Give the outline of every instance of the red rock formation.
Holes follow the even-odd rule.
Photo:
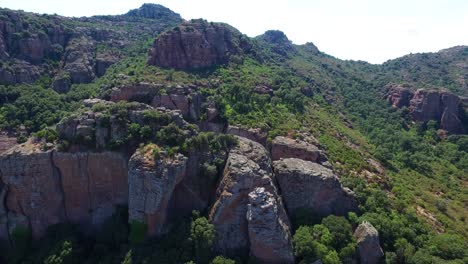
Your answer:
[[[332,214],[341,215],[345,215],[350,211],[358,212],[357,201],[352,192],[348,189],[342,187],[337,176],[330,170],[319,164],[294,158],[288,158],[273,162],[275,175],[282,193],[288,212],[293,215],[300,209],[308,209],[317,214],[322,216],[326,216]]]
[[[382,248],[380,247],[379,236],[378,231],[368,222],[362,222],[357,228],[354,233],[354,237],[356,238],[358,246],[358,252],[360,260],[360,263],[365,264],[374,264],[381,263],[382,259],[384,255]]]
[[[257,142],[266,147],[267,141],[267,133],[258,128],[252,128],[246,129],[241,127],[235,126],[228,126],[226,133],[229,134],[235,135],[249,139],[253,141]]]
[[[395,84],[391,83],[393,84],[389,84],[384,88],[388,91],[387,92],[385,96],[387,99],[394,107],[401,108],[404,106],[408,107],[413,94],[410,90],[408,86],[401,85]]]
[[[322,155],[322,151],[317,147],[307,142],[301,140],[278,136],[272,142],[271,146],[271,150],[272,160],[279,160],[282,158],[296,158],[308,161],[316,162],[320,161]]]
[[[431,120],[439,122],[440,128],[452,133],[463,133],[463,125],[461,121],[460,107],[461,103],[461,98],[451,93],[444,91],[417,89],[414,93],[410,91],[408,86],[401,86],[394,84],[390,84],[386,86],[387,91],[385,98],[395,107],[399,108],[404,107],[408,107],[412,120],[420,122],[427,122]]]
[[[290,260],[288,256],[292,256],[292,248],[289,243],[283,241],[268,251],[261,250],[268,247],[270,241],[264,241],[259,237],[274,237],[273,233],[280,234],[286,241],[290,240],[289,221],[278,193],[271,171],[271,161],[265,148],[256,142],[243,138],[239,138],[239,145],[230,151],[222,178],[216,191],[216,199],[209,213],[209,219],[214,224],[217,234],[215,242],[215,249],[227,255],[242,255],[248,252],[249,248],[265,261],[280,256],[272,252],[277,250],[282,251],[283,256],[282,260]],[[251,211],[251,225],[246,217],[248,210],[249,194],[257,188],[260,188],[274,197],[277,208],[276,212],[268,211],[272,219],[280,219],[281,224],[277,223],[269,223],[268,229],[263,229],[264,234],[257,233],[263,224],[257,221],[257,209]],[[283,227],[277,229],[277,224]],[[253,200],[250,205],[256,204]]]
[[[231,55],[240,54],[250,46],[247,39],[239,32],[235,29],[225,24],[215,23],[209,23],[203,20],[192,20],[158,36],[154,42],[152,49],[150,50],[148,64],[179,69],[196,69],[210,67],[219,64],[226,63]]]
[[[6,201],[7,229],[11,232],[16,226],[22,226],[30,228],[35,239],[40,237],[50,225],[67,221],[79,224],[87,230],[93,226],[97,226],[113,213],[117,205],[126,203],[128,199],[127,186],[127,162],[120,154],[108,152],[100,153],[63,153],[52,151],[40,151],[38,145],[27,143],[15,147],[9,150],[0,157],[0,175],[6,191],[5,197]],[[0,233],[0,237],[7,237],[8,234]]]
[[[187,158],[180,154],[172,158],[166,157],[162,154],[161,158],[155,159],[153,152],[156,147],[146,146],[136,151],[129,161],[129,177],[128,181],[129,195],[129,221],[137,221],[148,224],[148,235],[152,236],[159,235],[164,232],[167,225],[168,204],[173,194],[174,189],[182,180],[186,174]]]

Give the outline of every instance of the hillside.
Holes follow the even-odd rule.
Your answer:
[[[377,65],[359,61],[343,61],[320,51],[313,43],[294,45],[282,31],[270,30],[252,39],[229,25],[200,19],[185,21],[176,13],[160,5],[146,4],[123,15],[74,18],[0,9],[0,130],[0,188],[0,262],[21,263],[311,263],[317,260],[328,263],[464,263],[468,260],[467,194],[468,168],[468,129],[466,73],[467,47],[461,46],[434,53],[409,55]]]

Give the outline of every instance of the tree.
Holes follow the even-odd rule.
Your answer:
[[[352,237],[352,227],[347,218],[330,215],[322,220],[322,224],[330,231],[332,238],[331,244],[335,249],[339,250],[345,246],[351,241]]]
[[[310,231],[309,227],[305,226],[300,226],[296,231],[293,237],[294,253],[297,258],[307,261],[313,261],[314,256],[314,252],[313,243],[314,240]]]
[[[190,234],[189,239],[192,242],[194,254],[197,263],[207,263],[211,255],[211,249],[214,242],[215,234],[214,225],[210,224],[205,217],[199,217],[197,213],[195,213],[194,216],[195,217],[191,224]]]

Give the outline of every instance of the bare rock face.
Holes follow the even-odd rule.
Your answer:
[[[443,91],[419,89],[414,92],[410,91],[409,86],[402,86],[395,84],[390,84],[386,86],[387,91],[385,98],[396,108],[408,107],[411,117],[414,121],[425,122],[432,120],[436,121],[440,123],[440,128],[452,133],[463,133],[464,128],[461,119],[460,107],[461,105],[461,98],[451,93]]]
[[[319,162],[322,154],[321,150],[317,147],[307,142],[301,140],[279,136],[272,140],[271,150],[272,160],[278,160],[282,158],[296,158],[308,161]]]
[[[277,190],[273,180],[273,176],[271,172],[271,162],[265,148],[258,143],[252,141],[244,138],[239,138],[239,143],[237,147],[233,148],[229,154],[222,178],[216,190],[216,199],[210,211],[209,216],[210,221],[214,224],[217,234],[215,241],[215,249],[223,254],[232,255],[244,255],[248,252],[249,246],[252,242],[249,239],[249,225],[246,217],[248,208],[249,200],[248,195],[258,187],[262,187],[275,197],[278,208],[278,215],[286,225],[284,226],[289,226],[289,222]]]
[[[360,263],[367,264],[374,264],[381,263],[384,254],[379,242],[379,235],[377,230],[368,222],[362,222],[357,228],[354,233],[354,237],[356,238],[358,246],[358,252],[360,259]]]
[[[1,133],[0,131],[0,154],[4,152],[12,147],[17,144],[17,140],[16,138],[5,133]]]
[[[117,205],[126,204],[128,198],[126,161],[120,154],[108,152],[100,153],[63,153],[52,151],[41,151],[38,145],[26,143],[15,147],[0,155],[0,173],[4,208],[0,209],[0,214],[6,215],[6,228],[0,228],[0,237],[4,238],[9,235],[5,231],[12,232],[15,228],[20,226],[30,228],[34,237],[39,238],[50,225],[68,221],[82,226],[85,231],[100,225],[106,218],[113,214]]]
[[[120,58],[119,58],[118,54],[115,54],[111,52],[102,52],[97,54],[96,59],[95,70],[96,76],[100,77],[103,76],[109,67],[119,61]]]
[[[290,233],[288,223],[282,222],[284,221],[278,213],[278,205],[274,195],[266,191],[262,186],[249,193],[249,201],[247,215],[248,226],[250,245],[250,254],[262,263],[294,263],[294,258]]]
[[[385,96],[387,99],[394,107],[401,108],[404,106],[409,106],[409,103],[413,95],[411,91],[408,86],[395,84],[391,83],[393,84],[389,84],[384,88],[388,91],[387,92]]]
[[[75,223],[86,225],[99,226],[109,217],[114,213],[116,205],[123,205],[127,204],[128,198],[127,175],[127,161],[121,154],[114,152],[91,153],[91,152],[68,153],[62,152],[53,152],[52,159],[54,167],[60,178],[61,187],[64,201],[65,211],[68,221]]]
[[[294,215],[298,209],[307,209],[321,216],[326,216],[331,214],[340,215],[345,215],[350,211],[358,212],[357,202],[351,190],[342,187],[337,176],[330,170],[319,164],[294,158],[288,158],[273,162],[274,171],[280,188],[282,192],[285,204],[289,214]]]
[[[176,185],[180,183],[186,174],[187,158],[180,154],[178,154],[172,158],[163,156],[155,160],[153,153],[153,148],[146,146],[138,150],[131,158],[129,162],[129,176],[128,180],[129,196],[129,221],[137,221],[148,224],[148,235],[152,236],[161,234],[166,226],[168,204],[171,198]]]
[[[84,37],[80,37],[71,40],[65,51],[65,62],[64,71],[68,72],[70,76],[72,83],[88,83],[92,81],[95,77],[94,67],[95,63],[94,52],[94,43],[91,39]]]
[[[6,222],[7,226],[0,235],[1,238],[8,238],[9,234],[18,227],[29,228],[32,232],[33,237],[40,237],[45,231],[48,226],[62,222],[66,220],[64,208],[62,191],[59,177],[51,161],[51,152],[44,152],[29,146],[24,147],[18,146],[2,154],[0,158],[0,174],[6,193],[3,193],[4,200],[1,201],[5,205],[4,212],[7,216]]]
[[[266,147],[267,141],[267,133],[258,128],[252,128],[246,129],[241,127],[235,126],[228,126],[226,134],[230,134],[235,135],[249,139],[253,141],[257,142]]]
[[[154,42],[152,49],[150,50],[148,64],[179,69],[196,69],[205,68],[228,62],[230,56],[243,53],[250,48],[249,40],[235,29],[225,24],[217,23],[209,23],[203,20],[192,20],[158,36]]]
[[[139,83],[132,85],[127,85],[119,87],[112,88],[110,96],[110,101],[114,102],[123,101],[135,101],[142,102],[150,103],[153,97],[158,93],[162,86],[163,85],[158,85],[147,83]]]

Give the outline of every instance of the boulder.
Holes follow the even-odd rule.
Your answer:
[[[358,212],[358,204],[353,192],[346,188],[342,187],[337,176],[330,170],[319,164],[295,158],[288,158],[273,162],[274,172],[283,196],[284,201],[289,215],[295,215],[299,210],[306,209],[320,216],[326,216],[331,214],[340,215],[347,215],[349,211]]]
[[[249,193],[249,201],[247,213],[248,229],[250,248],[250,253],[257,260],[262,263],[282,263],[280,264],[294,263],[294,257],[291,236],[288,223],[284,221],[278,211],[278,205],[275,196],[267,191],[262,186]]]
[[[156,38],[149,54],[148,64],[185,70],[205,68],[228,62],[231,55],[235,55],[242,54],[250,48],[250,44],[248,39],[235,29],[225,24],[217,23],[209,23],[204,20],[194,20],[184,23],[167,32],[163,33]]]
[[[384,255],[383,251],[380,245],[378,232],[370,223],[365,221],[358,226],[354,233],[354,237],[356,238],[359,257],[360,259],[360,263],[365,264],[374,264],[381,263]]]
[[[229,125],[226,133],[249,139],[253,141],[257,142],[266,147],[267,141],[267,133],[258,128],[250,128],[248,129],[236,126],[233,126]]]
[[[307,142],[301,140],[279,136],[272,140],[271,149],[272,160],[278,160],[282,158],[295,158],[302,159],[307,161],[318,162],[321,160],[322,152],[318,147]]]
[[[258,187],[263,187],[265,191],[269,192],[276,200],[278,210],[277,213],[287,227],[290,225],[282,203],[275,185],[271,171],[271,162],[265,148],[258,143],[252,141],[244,138],[239,138],[239,144],[230,151],[225,167],[222,178],[217,188],[215,201],[209,213],[209,220],[214,224],[217,235],[215,241],[215,250],[223,254],[230,255],[246,255],[249,250],[250,243],[248,222],[246,217],[248,208],[249,200],[248,195]]]
[[[137,150],[134,155],[130,158],[129,165],[129,176],[128,180],[129,196],[129,222],[136,221],[146,223],[148,228],[148,235],[153,236],[162,234],[167,226],[168,204],[172,196],[176,185],[180,183],[186,174],[187,158],[181,154],[177,154],[173,157],[166,157],[163,153],[161,157],[155,157],[154,152],[158,147],[149,145]]]

